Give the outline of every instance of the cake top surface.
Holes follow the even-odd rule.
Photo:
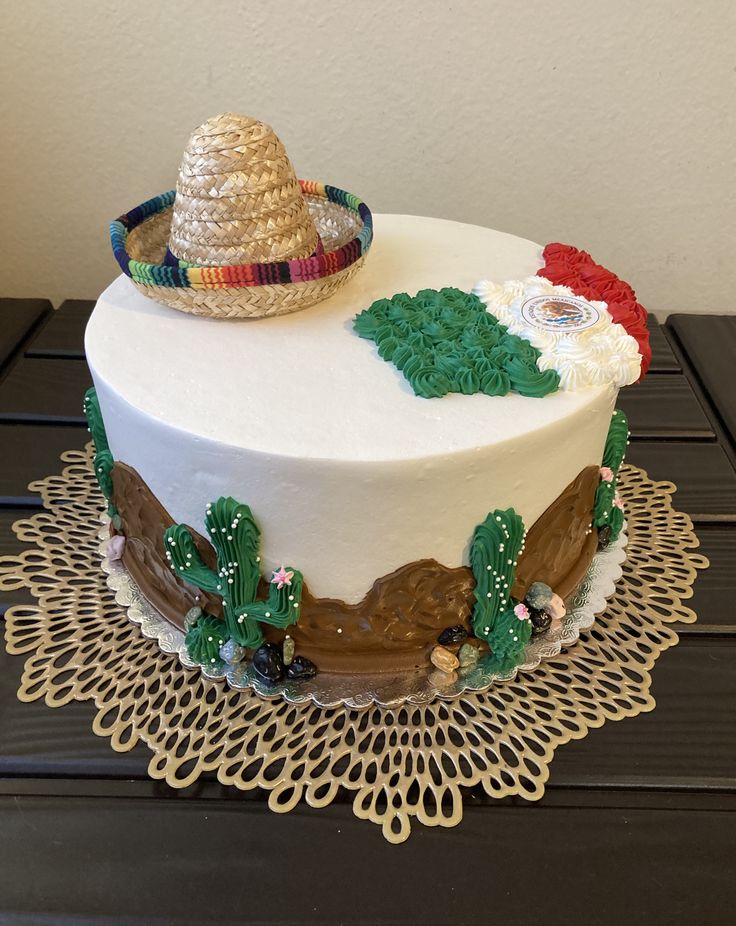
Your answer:
[[[376,215],[375,244],[363,270],[335,296],[303,312],[259,320],[225,321],[186,315],[156,303],[139,293],[125,276],[117,278],[99,298],[86,332],[87,359],[95,374],[142,413],[190,433],[254,451],[281,456],[350,461],[415,460],[509,441],[580,411],[611,386],[591,386],[576,392],[563,390],[541,398],[452,393],[435,399],[418,398],[400,372],[377,355],[376,345],[355,335],[353,318],[377,300],[402,292],[412,295],[421,289],[449,287],[470,291],[478,281],[522,279],[536,273],[542,264],[541,247],[530,241],[482,227],[417,216]]]

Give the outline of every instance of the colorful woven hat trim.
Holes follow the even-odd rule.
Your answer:
[[[328,277],[352,265],[369,250],[373,236],[372,215],[367,205],[354,195],[334,187],[313,181],[299,180],[304,196],[323,198],[344,208],[358,216],[364,225],[358,235],[340,248],[333,251],[317,253],[307,258],[276,262],[210,267],[193,266],[184,261],[156,264],[137,261],[130,258],[127,249],[127,241],[129,232],[154,215],[164,211],[173,205],[175,194],[173,190],[152,198],[112,222],[110,226],[110,236],[114,254],[123,272],[138,284],[176,288],[215,289],[229,287],[245,287],[306,282]]]

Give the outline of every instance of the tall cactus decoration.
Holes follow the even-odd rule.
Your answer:
[[[212,570],[203,562],[188,528],[180,523],[168,528],[164,535],[164,545],[171,569],[182,578],[209,593],[222,596],[224,616],[229,637],[239,645],[256,649],[263,641],[263,634],[259,625],[263,623],[284,629],[298,620],[303,581],[301,573],[289,566],[283,567],[271,580],[267,601],[257,601],[258,585],[261,577],[259,549],[260,533],[249,507],[230,497],[222,497],[207,506],[205,523],[217,556],[217,570]]]
[[[95,448],[94,467],[96,477],[101,490],[108,503],[108,513],[114,523],[119,519],[117,511],[112,500],[113,493],[112,472],[114,465],[114,460],[109,447],[103,420],[95,387],[92,387],[86,391],[84,398],[84,413],[87,419],[89,430],[92,436]],[[119,523],[114,525],[119,528]]]
[[[623,506],[617,491],[617,477],[624,459],[629,436],[628,421],[625,413],[617,409],[613,413],[605,444],[601,469],[601,480],[596,492],[593,514],[593,524],[599,531],[599,535],[606,542],[612,542],[617,539],[623,526],[624,518]]]
[[[517,662],[531,636],[532,629],[528,611],[524,606],[514,605],[511,596],[518,558],[523,550],[526,533],[522,518],[512,508],[505,510],[493,510],[475,530],[470,548],[470,563],[476,581],[475,594],[476,602],[472,617],[473,628],[476,636],[487,641],[495,656],[505,661]]]

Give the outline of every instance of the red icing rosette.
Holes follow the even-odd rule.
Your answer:
[[[596,263],[588,253],[571,246],[552,242],[544,248],[543,255],[546,264],[536,273],[554,284],[567,286],[577,295],[589,300],[604,301],[614,322],[619,324],[637,341],[642,359],[640,380],[646,373],[651,361],[651,350],[647,325],[647,312],[636,299],[636,295],[631,286],[604,267]]]

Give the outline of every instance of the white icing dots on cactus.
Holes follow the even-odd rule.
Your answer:
[[[586,300],[575,296],[569,287],[555,285],[542,277],[533,276],[521,281],[508,281],[500,284],[487,280],[477,283],[473,291],[487,305],[487,310],[513,333],[527,340],[542,353],[537,362],[540,370],[554,369],[560,377],[560,389],[574,391],[590,386],[610,384],[619,387],[634,383],[640,376],[641,358],[637,342],[609,315],[605,302]],[[534,321],[528,310],[530,304],[548,310],[549,324],[540,324]]]

